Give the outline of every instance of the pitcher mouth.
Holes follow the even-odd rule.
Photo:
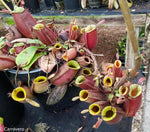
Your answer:
[[[120,68],[122,64],[120,60],[116,60],[114,64],[116,66],[114,67]]]
[[[132,84],[130,87],[129,96],[133,98],[135,98],[139,96],[142,92],[142,87],[140,85],[136,84]]]
[[[113,83],[112,79],[109,77],[105,77],[103,82],[105,86],[111,87]]]
[[[36,24],[34,27],[33,25],[33,29],[38,30],[42,30],[44,27],[44,25],[40,23]]]
[[[90,69],[86,68],[82,70],[83,75],[88,76],[90,76],[92,73]]]
[[[78,85],[82,84],[85,80],[85,77],[82,75],[80,75],[80,77],[79,75],[75,81],[75,84]]]
[[[80,31],[81,34],[83,34],[85,30],[85,28],[82,28]]]
[[[96,104],[91,104],[89,107],[89,113],[92,115],[99,115],[101,111],[101,109],[99,105],[95,103]]]
[[[106,70],[108,73],[110,69],[111,73],[112,74],[113,74],[112,70],[113,72],[113,65],[111,65],[107,67]]]
[[[111,106],[107,106],[102,110],[102,114],[101,114],[104,121],[109,121],[113,120],[116,116],[116,108]]]
[[[15,5],[14,8],[14,10],[10,12],[13,14],[14,13],[20,13],[24,12],[25,9],[23,7],[19,7]]]
[[[77,70],[81,69],[80,68],[80,66],[78,62],[74,60],[72,60],[68,62],[67,65],[70,69]]]
[[[78,30],[78,25],[73,25],[72,30],[74,31]]]
[[[79,94],[80,100],[81,101],[86,101],[88,99],[89,95],[88,91],[86,90],[81,90]]]
[[[89,57],[85,56],[84,58],[85,62],[90,63],[91,62]]]
[[[85,30],[86,33],[89,33],[96,29],[96,25],[90,25],[86,27]]]
[[[53,46],[57,49],[61,49],[62,47],[60,43],[58,43]]]
[[[128,87],[122,86],[119,88],[119,94],[122,95],[126,95],[128,92]]]
[[[47,78],[44,76],[40,76],[34,79],[34,83],[42,83],[47,81]]]
[[[16,101],[24,101],[26,97],[26,93],[24,89],[25,88],[19,87],[17,87],[17,88],[13,90],[12,94],[12,98]]]

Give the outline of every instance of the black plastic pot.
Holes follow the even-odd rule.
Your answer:
[[[47,7],[55,8],[54,0],[44,0]]]
[[[79,90],[80,92],[81,88],[73,86],[68,86],[67,90],[63,98],[57,103],[53,105],[47,105],[46,102],[49,95],[47,92],[40,94],[38,94],[34,93],[34,96],[40,104],[41,106],[42,107],[47,111],[51,112],[56,111],[60,111],[64,109],[68,108],[76,104],[79,101],[72,101],[72,98],[79,95]],[[33,79],[41,75],[47,76],[46,75],[44,72],[42,72],[40,68],[37,69],[31,70],[30,73],[30,84],[32,84]],[[25,71],[21,71],[23,72],[19,72],[17,76],[17,81],[20,81],[24,83],[22,84],[28,85],[28,73]],[[7,70],[7,75],[8,75],[10,80],[11,80],[13,84],[15,79],[16,70],[11,69],[13,70]]]
[[[0,117],[3,117],[4,119],[4,126],[7,127],[13,127],[19,123],[24,113],[24,105],[20,103],[16,102],[10,97],[8,97],[8,93],[11,92],[12,92],[13,88],[14,88],[10,81],[4,72],[0,71]]]
[[[73,97],[78,96],[81,89],[81,88],[73,86],[68,86],[67,90],[63,98],[57,103],[53,105],[47,105],[46,102],[49,94],[47,93],[38,94],[34,94],[36,99],[38,100],[40,104],[46,111],[52,112],[56,111],[54,112],[60,112],[58,111],[64,110],[75,105],[78,101],[79,103],[79,100],[75,101],[72,101],[72,99]]]
[[[24,0],[25,2],[25,7],[28,8],[31,13],[35,13],[40,11],[39,1],[37,0]]]
[[[76,10],[80,8],[80,4],[79,0],[62,0],[64,1],[65,9],[68,10]]]
[[[17,81],[20,81],[24,83],[22,84],[28,85],[28,75],[27,71],[22,71],[18,73],[17,76]],[[43,71],[39,68],[32,70],[28,73],[30,73],[30,84],[33,80],[33,79],[41,75],[47,75],[43,72],[41,72]],[[12,83],[14,83],[15,80],[16,70],[12,69],[7,71],[7,75],[8,75]]]
[[[122,66],[125,66],[125,57],[121,57],[123,56],[119,57],[119,59],[122,63]]]
[[[56,2],[60,2],[64,0],[62,0],[53,0]]]

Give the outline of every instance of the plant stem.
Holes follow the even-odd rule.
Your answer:
[[[117,89],[128,79],[132,78],[138,71],[141,65],[141,58],[139,54],[138,43],[138,38],[137,40],[136,35],[133,23],[132,23],[130,11],[126,0],[118,0],[119,2],[122,13],[123,14],[127,29],[128,35],[129,33],[129,38],[131,42],[134,54],[134,65],[135,65],[133,69],[129,72],[127,71],[126,75],[120,80],[116,86],[116,90]]]
[[[91,51],[84,47],[82,48],[90,55],[93,60],[94,64],[94,70],[93,75],[97,75],[98,73],[98,65],[95,57]]]
[[[19,3],[22,1],[20,0],[19,0],[16,5],[17,6],[19,6]]]
[[[3,0],[0,0],[1,2],[6,8],[8,10],[11,12],[12,11]]]
[[[102,20],[100,21],[95,25],[98,26],[102,24],[105,23],[105,20]]]

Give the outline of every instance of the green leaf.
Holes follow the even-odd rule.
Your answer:
[[[120,57],[125,57],[125,55],[124,54],[120,54]]]
[[[1,49],[6,45],[5,41],[5,37],[1,37],[0,40],[0,49]]]
[[[20,53],[18,55],[16,58],[16,64],[20,67],[24,67],[28,65],[34,56],[36,52],[39,48],[42,48],[39,46],[32,46],[30,47],[29,47],[25,49]]]
[[[139,50],[141,50],[145,47],[139,47]]]
[[[141,33],[140,36],[140,37],[144,37],[145,33]]]
[[[118,41],[118,43],[120,46],[122,42],[120,41]]]
[[[141,55],[140,55],[142,60],[145,61],[145,58]]]
[[[111,102],[114,96],[112,93],[108,95],[110,96],[108,97]]]
[[[63,44],[60,45],[66,49],[68,49],[69,48],[68,44],[63,45]]]
[[[10,54],[14,54],[15,53],[15,49],[13,48],[12,47],[9,51]]]
[[[43,44],[40,40],[36,39],[32,39],[26,44]]]
[[[116,90],[113,92],[118,93],[119,93],[119,90]]]
[[[118,93],[115,94],[116,97],[120,97],[121,95]]]
[[[4,41],[5,39],[5,37],[0,37],[0,43]]]
[[[123,42],[125,39],[126,41],[126,36],[122,37]]]
[[[13,47],[19,47],[24,45],[24,43],[20,42],[19,43],[15,43]]]
[[[0,49],[3,49],[1,48],[5,47],[6,43],[3,41],[4,42],[0,42]]]
[[[116,49],[117,53],[119,53],[119,49],[117,47]]]
[[[99,79],[97,79],[96,81],[96,85],[98,88],[99,84]]]
[[[33,57],[29,64],[23,68],[24,70],[29,71],[30,68],[36,60],[38,60],[41,56],[46,55],[46,52],[39,52],[41,53],[36,53]]]
[[[125,48],[121,48],[121,50],[125,52],[126,49]]]

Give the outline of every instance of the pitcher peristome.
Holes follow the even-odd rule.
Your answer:
[[[107,106],[102,110],[102,111],[101,115],[103,120],[107,123],[110,124],[116,124],[117,123],[122,119],[124,111],[120,108],[119,107]]]
[[[49,83],[46,77],[44,76],[38,76],[38,77],[34,79],[32,84],[32,88],[35,93],[42,93],[47,91],[49,87]]]

